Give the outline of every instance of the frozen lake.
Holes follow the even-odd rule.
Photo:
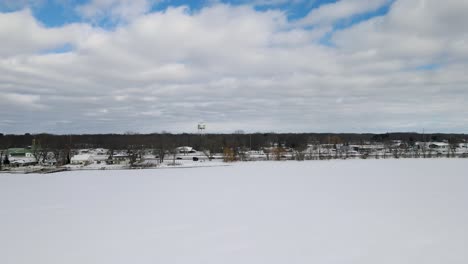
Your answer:
[[[203,263],[282,264],[302,263],[417,264],[468,264],[468,160],[456,159],[407,160],[377,160],[239,163],[228,167],[119,171],[81,171],[44,175],[0,175],[0,264],[54,264]]]

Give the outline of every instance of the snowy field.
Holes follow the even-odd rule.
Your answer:
[[[78,171],[44,175],[0,175],[0,264],[156,264],[186,263],[215,264],[235,263],[250,264],[302,263],[417,264],[468,264],[468,160],[452,159],[406,160],[369,160],[241,163],[226,167],[116,171]]]

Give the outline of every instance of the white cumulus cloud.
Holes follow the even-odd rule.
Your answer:
[[[466,71],[468,66],[466,18],[461,10],[466,10],[466,2],[451,0],[441,2],[434,0],[396,0],[386,15],[370,19],[334,33],[330,38],[333,46],[322,46],[318,40],[328,31],[323,28],[306,29],[289,20],[282,10],[259,11],[248,5],[239,6],[215,4],[190,13],[186,7],[171,8],[156,12],[138,12],[130,19],[110,30],[84,23],[51,28],[42,25],[27,11],[0,14],[0,37],[7,42],[0,47],[0,120],[6,124],[6,120],[15,121],[14,125],[5,126],[6,132],[123,132],[130,129],[142,132],[167,131],[194,131],[196,123],[203,119],[214,132],[230,132],[240,129],[247,131],[369,131],[415,130],[466,131],[465,119],[468,113],[465,100],[468,96]],[[322,14],[317,24],[325,24],[363,11],[351,8],[347,11],[323,11],[319,8],[310,13]],[[70,42],[73,47],[66,52],[46,52]],[[380,5],[369,2],[368,10]]]

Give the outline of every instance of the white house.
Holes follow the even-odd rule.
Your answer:
[[[193,148],[188,146],[181,146],[183,147],[179,147],[176,149],[178,153],[185,153],[183,154],[190,153],[194,153],[197,151]]]
[[[34,157],[11,157],[10,159],[9,157],[10,165],[11,166],[16,167],[34,165],[38,163]]]
[[[430,154],[441,155],[448,154],[450,151],[450,144],[445,142],[429,142],[425,143],[420,143],[416,145],[419,145],[420,147],[424,147],[426,152],[427,152]]]
[[[129,154],[125,152],[118,152],[113,155],[112,160],[109,160],[112,164],[116,164],[125,165],[129,163],[130,159]]]
[[[94,163],[94,159],[93,159],[92,155],[88,154],[76,154],[78,155],[74,155],[71,159],[71,164],[76,165],[85,165],[89,164]]]

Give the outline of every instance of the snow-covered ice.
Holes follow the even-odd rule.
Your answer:
[[[420,160],[363,160],[296,162],[264,162],[240,163],[225,167],[113,171],[77,171],[43,175],[0,175],[0,264],[81,264],[214,263],[271,264],[280,263],[439,264],[468,264],[468,160],[456,159],[442,159]]]

